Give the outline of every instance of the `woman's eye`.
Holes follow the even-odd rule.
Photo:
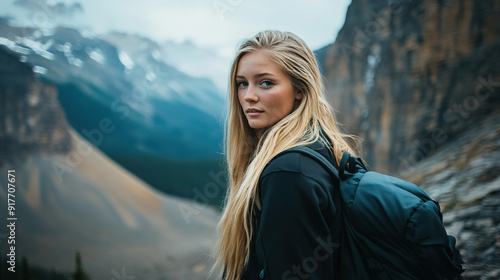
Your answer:
[[[249,85],[247,84],[249,83],[245,82],[241,81],[243,82],[237,82],[237,87],[245,87]]]
[[[273,85],[274,84],[270,81],[264,81],[260,84],[265,87],[269,87]]]

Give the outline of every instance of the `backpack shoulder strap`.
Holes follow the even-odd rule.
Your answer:
[[[339,182],[345,179],[345,171],[352,173],[356,173],[356,165],[359,165],[362,169],[367,170],[367,169],[363,162],[360,158],[353,157],[351,154],[346,151],[344,151],[342,158],[339,165],[339,169],[338,169],[320,153],[306,146],[297,146],[292,148],[291,148],[284,151],[279,154],[280,155],[292,152],[298,152],[310,157],[317,161],[336,178],[340,181]]]
[[[336,178],[340,181],[339,171],[336,169],[334,165],[330,162],[322,155],[318,152],[308,147],[304,146],[298,146],[291,148],[284,151],[279,154],[280,155],[287,153],[294,152],[298,152],[316,160],[318,162]]]

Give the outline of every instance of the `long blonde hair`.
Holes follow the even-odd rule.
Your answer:
[[[323,94],[324,89],[321,75],[314,54],[300,38],[292,33],[269,30],[265,30],[242,42],[231,66],[229,86],[229,107],[225,144],[229,175],[229,185],[225,207],[218,227],[219,239],[216,252],[216,262],[212,271],[218,271],[220,276],[224,273],[225,279],[232,280],[240,279],[249,260],[251,242],[254,232],[253,214],[255,206],[260,207],[258,199],[258,183],[260,175],[268,162],[281,151],[300,145],[307,145],[319,140],[327,144],[321,136],[321,128],[332,143],[328,145],[338,162],[344,151],[355,152],[349,143],[356,142],[355,137],[345,135],[340,132],[334,120],[332,111]],[[304,95],[297,108],[267,130],[261,137],[257,138],[254,130],[249,126],[238,99],[236,76],[239,61],[244,55],[259,50],[264,50],[290,78],[293,88]]]

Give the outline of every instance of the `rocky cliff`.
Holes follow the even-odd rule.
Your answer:
[[[499,113],[500,89],[500,0],[478,1],[469,0],[441,1],[412,1],[354,0],[348,10],[346,20],[334,44],[326,47],[322,61],[331,105],[340,112],[336,115],[348,132],[358,135],[364,139],[364,157],[377,170],[402,173],[405,166],[412,165],[436,151],[441,146],[454,139],[486,117]]]
[[[30,66],[19,62],[18,58],[2,51],[0,57],[0,84],[1,88],[0,101],[0,159],[12,158],[14,156],[23,157],[34,152],[57,153],[64,153],[69,151],[71,147],[71,138],[68,131],[69,127],[63,110],[59,105],[55,86],[42,83],[36,79]]]
[[[500,146],[498,141],[500,128],[500,0],[479,1],[467,0],[414,1],[410,0],[353,0],[348,10],[345,23],[334,43],[318,51],[318,59],[325,77],[328,98],[336,112],[337,118],[347,132],[360,136],[363,140],[363,156],[373,169],[402,177],[421,185],[432,197],[441,203],[448,232],[457,236],[466,264],[466,279],[500,279],[500,245],[500,180]]]
[[[8,235],[15,237],[15,255],[19,265],[24,255],[32,265],[49,270],[55,269],[67,275],[74,270],[75,251],[80,251],[83,260],[84,268],[92,279],[206,279],[211,260],[207,256],[211,247],[217,217],[217,213],[207,206],[161,194],[115,163],[77,133],[69,126],[57,98],[57,92],[54,86],[40,82],[31,69],[8,50],[0,47],[0,173],[4,179],[0,180],[0,201],[3,209],[0,213],[0,220],[7,221],[7,217],[17,217],[15,231],[0,230],[0,250],[3,256],[12,251],[4,238]],[[0,278],[12,279],[3,257]],[[110,129],[110,122],[104,122],[99,128],[104,132]],[[14,174],[15,181],[8,187],[7,174]],[[7,199],[13,206],[11,215],[7,210]],[[37,278],[41,275],[31,275]]]

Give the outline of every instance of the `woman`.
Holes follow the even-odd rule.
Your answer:
[[[226,204],[219,226],[219,239],[216,265],[227,280],[242,279],[333,279],[336,246],[333,241],[337,236],[333,223],[336,211],[333,200],[332,179],[326,170],[313,159],[298,153],[289,153],[275,157],[281,152],[292,147],[304,145],[315,149],[336,165],[345,151],[355,154],[349,144],[355,138],[341,134],[336,125],[329,106],[324,97],[321,76],[313,53],[301,39],[289,32],[263,31],[242,43],[232,65],[230,75],[230,107],[226,135],[227,158],[229,173],[229,186]]]

